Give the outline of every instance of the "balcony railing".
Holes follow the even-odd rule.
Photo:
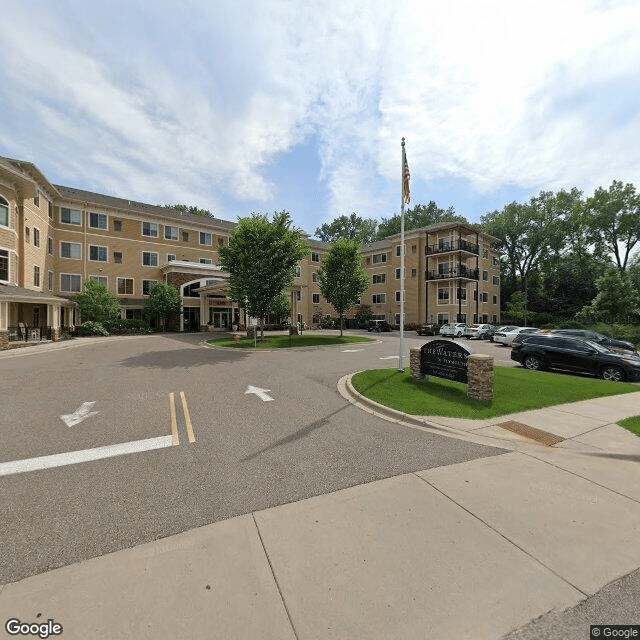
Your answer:
[[[471,243],[465,240],[460,239],[455,241],[449,242],[449,241],[427,246],[427,253],[429,255],[455,251],[463,251],[478,255],[479,253],[479,245]]]
[[[472,280],[479,280],[479,269],[470,269],[461,265],[457,269],[453,269],[446,272],[440,272],[436,270],[426,271],[426,280],[438,280],[462,278]]]
[[[23,342],[27,343],[32,342],[38,342],[51,339],[51,327],[28,327],[25,325],[21,325],[16,327],[8,327],[7,331],[9,342]]]

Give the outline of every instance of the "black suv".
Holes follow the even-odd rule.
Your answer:
[[[531,370],[537,370],[552,368],[588,373],[599,376],[606,380],[620,381],[625,380],[640,380],[640,357],[633,354],[622,354],[616,353],[596,343],[577,338],[565,337],[554,334],[531,334],[523,343],[512,345],[511,358]]]
[[[635,345],[631,342],[615,339],[593,331],[578,329],[557,329],[552,331],[553,335],[581,338],[598,344],[608,348],[622,349],[623,350],[634,352],[636,351]]]
[[[394,328],[385,320],[371,320],[368,329],[369,332],[391,332]]]

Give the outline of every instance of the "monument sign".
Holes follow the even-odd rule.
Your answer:
[[[444,340],[434,340],[423,345],[420,350],[420,371],[422,375],[427,376],[431,375],[468,384],[467,360],[471,353],[468,349],[457,343]]]

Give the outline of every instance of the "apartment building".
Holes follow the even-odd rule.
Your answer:
[[[227,244],[236,222],[188,214],[170,208],[137,202],[50,183],[33,163],[0,157],[0,348],[7,348],[13,340],[45,338],[58,339],[80,321],[77,305],[73,300],[90,277],[101,281],[120,299],[122,318],[140,318],[150,291],[156,282],[164,281],[179,289],[184,309],[172,328],[182,330],[222,330],[248,323],[245,311],[227,297],[229,275],[220,268],[218,248]],[[491,248],[495,239],[469,226],[455,223],[410,231],[405,235],[406,282],[405,323],[458,321],[496,321],[500,314],[498,254]],[[364,266],[371,275],[371,286],[360,302],[370,305],[375,316],[399,325],[400,236],[394,236],[363,248]],[[329,246],[311,239],[311,254],[298,265],[292,290],[293,319],[310,326],[335,313],[321,294],[317,275]]]

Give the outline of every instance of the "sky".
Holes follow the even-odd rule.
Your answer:
[[[380,220],[401,211],[401,140],[404,136],[411,177],[411,206],[432,201],[473,221],[513,201],[524,202],[543,190],[581,188],[586,196],[618,179],[640,185],[640,1],[544,0],[495,1],[369,0],[113,0],[101,3],[89,0],[0,0],[4,24],[0,63],[0,155],[33,162],[52,183],[154,204],[186,203],[210,210],[215,216],[232,221],[250,214],[289,210],[296,226],[311,234],[322,224],[351,213]]]

